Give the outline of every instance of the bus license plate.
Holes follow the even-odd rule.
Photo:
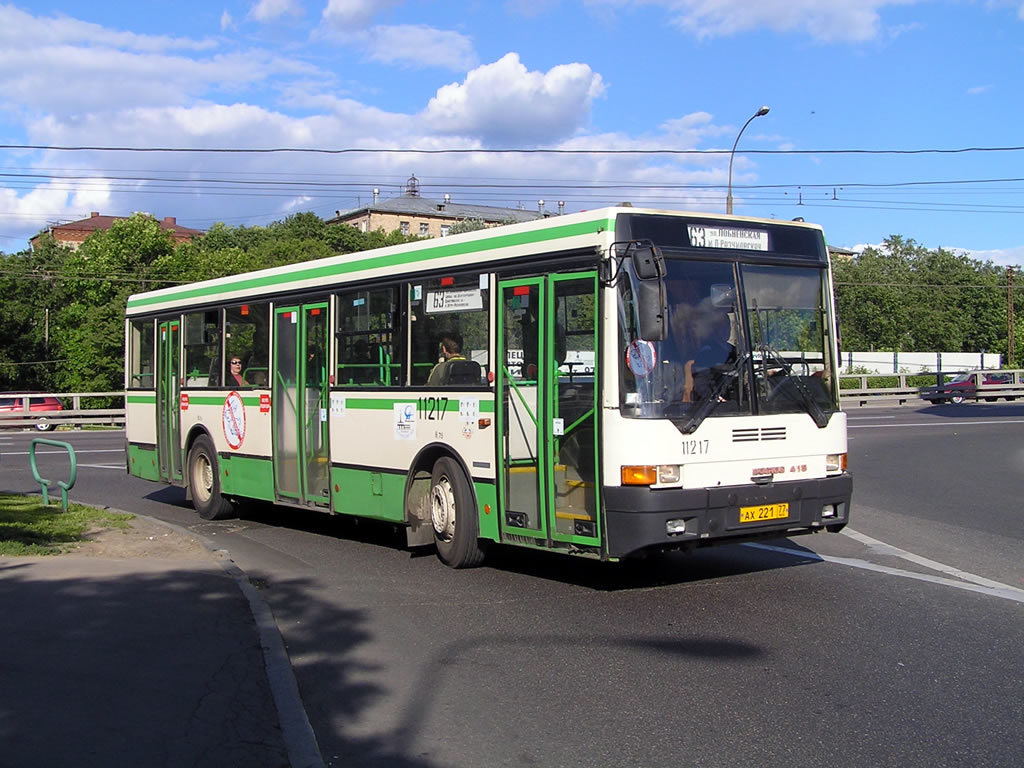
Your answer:
[[[789,514],[789,504],[785,502],[781,503],[742,507],[739,510],[739,523],[746,523],[786,518]]]

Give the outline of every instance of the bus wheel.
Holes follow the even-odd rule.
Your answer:
[[[220,494],[219,473],[216,452],[210,437],[202,435],[195,440],[188,454],[188,476],[193,504],[200,517],[205,520],[218,520],[233,516],[233,505]]]
[[[433,466],[430,499],[431,519],[439,558],[446,564],[454,568],[475,567],[483,561],[484,553],[478,538],[478,524],[467,479],[457,462],[447,456],[439,459]]]

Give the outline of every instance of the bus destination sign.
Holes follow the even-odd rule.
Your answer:
[[[762,251],[769,251],[769,234],[767,230],[691,225],[687,225],[688,236],[691,246],[697,248],[717,248]]]

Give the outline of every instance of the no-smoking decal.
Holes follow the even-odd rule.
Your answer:
[[[240,448],[244,440],[246,424],[244,406],[241,396],[233,390],[227,397],[224,404],[222,415],[222,423],[224,436],[230,448],[236,450]]]
[[[655,348],[652,342],[641,339],[636,339],[631,342],[627,348],[626,355],[626,363],[630,371],[636,376],[642,378],[648,376],[654,368],[656,359]]]

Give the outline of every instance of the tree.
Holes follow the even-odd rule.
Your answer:
[[[853,259],[836,260],[833,266],[842,348],[887,351],[920,351],[1007,352],[1005,269],[942,248],[931,250],[898,235],[892,235],[878,248],[869,248]]]

